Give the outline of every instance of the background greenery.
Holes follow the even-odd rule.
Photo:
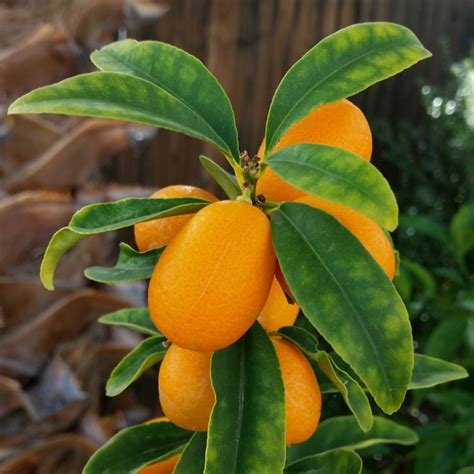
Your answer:
[[[447,65],[449,79],[438,87],[420,83],[420,99],[424,113],[418,120],[372,121],[377,156],[374,161],[392,176],[391,182],[399,203],[401,216],[400,225],[395,235],[395,243],[401,258],[400,272],[396,279],[396,284],[409,309],[417,351],[462,364],[472,375],[474,365],[474,99],[474,52],[462,61]],[[366,466],[371,466],[373,472],[426,474],[431,473],[453,473],[464,467],[474,465],[474,398],[472,377],[446,386],[410,393],[398,417],[407,424],[416,425],[421,442],[413,448],[378,447],[367,453]]]

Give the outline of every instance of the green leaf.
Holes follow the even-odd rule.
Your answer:
[[[73,231],[67,227],[63,227],[56,232],[51,239],[44,253],[40,268],[40,279],[44,287],[49,290],[54,290],[54,285],[53,280],[55,271],[59,261],[64,254],[74,246],[87,237],[87,235],[81,235]]]
[[[231,150],[229,146],[198,110],[194,110],[171,92],[146,80],[122,73],[108,72],[93,72],[69,78],[57,83],[39,88],[17,99],[9,108],[8,114],[26,114],[49,113],[123,120],[173,130],[208,142],[216,146],[223,154],[236,160],[235,150]],[[196,94],[196,88],[190,88],[193,94]],[[184,86],[189,87],[189,82]]]
[[[355,379],[346,371],[339,367],[331,355],[324,351],[318,351],[315,357],[319,367],[339,391],[346,404],[354,415],[362,431],[366,432],[370,430],[373,425],[373,417],[371,407],[368,399],[363,389]]]
[[[153,336],[161,336],[151,320],[148,308],[125,308],[112,312],[108,313],[100,317],[98,321],[103,324],[122,326],[143,334]]]
[[[119,243],[120,250],[117,262],[113,267],[107,267],[93,266],[86,269],[84,273],[87,278],[91,280],[103,283],[119,283],[146,279],[151,277],[154,268],[161,254],[164,250],[165,246],[147,251],[143,252],[137,251],[125,243]]]
[[[340,30],[325,38],[310,50],[288,70],[277,89],[273,98],[267,119],[265,139],[268,154],[291,125],[311,112],[315,108],[353,95],[365,89],[371,85],[394,75],[423,59],[431,56],[430,52],[425,49],[413,33],[405,27],[390,23],[377,22],[356,24]]]
[[[353,451],[342,449],[336,449],[302,459],[288,466],[284,469],[284,473],[313,474],[360,474],[362,471],[362,460],[358,454]]]
[[[267,162],[271,169],[281,178],[302,191],[340,204],[353,209],[369,217],[383,227],[392,230],[396,229],[398,218],[398,206],[394,195],[387,181],[383,176],[370,162],[348,151],[339,148],[317,144],[301,143],[281,149],[269,157]]]
[[[202,165],[206,170],[214,179],[219,185],[229,198],[233,200],[243,193],[240,189],[235,176],[229,173],[211,159],[201,154],[199,158]]]
[[[205,474],[257,472],[261,474],[273,474],[282,471],[285,461],[285,403],[284,388],[276,352],[271,341],[257,321],[244,337],[229,347],[213,354],[211,365],[211,378],[216,397],[216,402],[211,414],[206,455]]]
[[[44,287],[50,290],[54,289],[53,279],[56,267],[61,257],[71,248],[87,236],[115,230],[130,226],[136,223],[153,219],[196,212],[209,203],[201,199],[191,198],[176,198],[168,199],[146,198],[128,198],[110,203],[102,203],[85,206],[74,214],[68,226],[61,229],[54,234],[44,254],[40,270],[40,277]]]
[[[306,355],[314,357],[318,351],[318,342],[316,338],[304,328],[296,326],[285,326],[274,332],[273,334],[281,336],[298,346]]]
[[[460,265],[464,267],[464,258],[469,251],[474,248],[474,205],[464,205],[455,214],[450,224],[450,236],[453,243],[453,246],[456,257]]]
[[[271,213],[273,244],[284,276],[304,313],[320,334],[353,369],[362,380],[381,408],[388,413],[396,411],[404,399],[413,367],[413,343],[408,315],[401,299],[382,269],[373,259],[358,240],[332,217],[317,209],[298,203],[285,203]]]
[[[222,86],[202,62],[188,53],[174,46],[156,41],[145,41],[139,42],[132,39],[127,39],[106,46],[99,50],[92,53],[91,60],[98,68],[104,71],[129,74],[152,83],[175,98],[177,102],[197,116],[226,144],[227,151],[238,163],[239,159],[239,149],[235,119],[231,104]]]
[[[420,285],[424,291],[427,296],[432,297],[436,296],[437,288],[436,281],[427,269],[419,264],[408,259],[404,258],[401,261],[401,267],[402,271],[408,272]]]
[[[180,452],[193,433],[180,428],[167,421],[158,422],[151,422],[124,429],[114,436],[95,452],[84,468],[83,474],[136,474],[142,467],[168,458]]]
[[[356,419],[352,416],[341,416],[324,420],[319,426],[316,432],[310,439],[303,443],[288,447],[287,452],[287,464],[290,464],[300,459],[330,450],[338,448],[351,449],[360,449],[379,444],[390,444],[412,445],[418,442],[418,437],[415,431],[389,420],[376,416],[374,418],[374,423],[372,429],[365,433],[361,431]]]
[[[207,440],[207,433],[203,432],[195,432],[191,439],[183,451],[178,462],[173,471],[173,474],[202,474],[204,471],[206,446]]]
[[[409,385],[410,390],[432,387],[436,385],[448,382],[465,378],[469,376],[466,370],[460,366],[440,359],[419,354],[415,354],[415,361],[412,379]]]
[[[137,346],[128,354],[120,362],[112,371],[106,385],[106,395],[112,397],[121,393],[130,385],[146,370],[158,362],[162,360],[166,352],[166,348],[163,344],[167,338],[160,336],[153,336],[146,339]]]
[[[470,466],[469,466],[459,469],[461,470],[456,471],[456,474],[474,474],[474,465]]]
[[[115,202],[92,204],[84,207],[75,213],[72,217],[68,227],[77,233],[91,235],[121,229],[133,225],[137,223],[154,219],[178,215],[194,213],[209,204],[209,202],[201,199],[193,198],[127,198]]]

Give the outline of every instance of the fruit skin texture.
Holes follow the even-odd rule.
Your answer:
[[[315,432],[319,422],[321,411],[321,395],[318,382],[310,364],[298,348],[289,342],[279,338],[273,337],[272,339],[279,361],[285,389],[286,423],[286,441],[287,445],[297,444],[306,441]]]
[[[226,347],[241,337],[256,320],[264,305],[271,287],[275,268],[275,257],[272,247],[269,221],[264,213],[255,207],[239,201],[220,201],[201,209],[182,229],[165,249],[155,268],[149,285],[148,302],[152,320],[161,333],[180,347],[196,351],[212,351]]]
[[[388,238],[383,231],[375,222],[363,215],[351,209],[335,203],[313,196],[306,196],[296,200],[295,202],[301,202],[315,207],[333,216],[355,236],[383,269],[389,278],[393,280],[396,270],[396,257],[392,246]]]
[[[147,466],[139,470],[137,474],[171,474],[180,457],[178,454],[163,461]],[[150,420],[150,422],[169,421],[167,417],[160,417],[155,419]]]
[[[134,229],[135,240],[137,247],[140,251],[145,251],[163,246],[169,243],[181,228],[191,219],[194,214],[184,214],[180,215],[162,218],[135,224]],[[205,190],[198,187],[183,185],[172,185],[161,189],[151,195],[150,198],[173,198],[184,197],[197,198],[213,202],[218,200],[214,195]]]
[[[302,143],[311,143],[332,146],[342,148],[360,156],[370,162],[372,151],[372,137],[370,127],[362,111],[346,99],[319,107],[291,127],[272,150],[277,151],[287,146]],[[288,184],[277,176],[271,169],[267,168],[257,183],[257,194],[263,194],[267,199],[275,201],[292,201],[306,194]],[[263,157],[266,144],[262,143],[257,156]]]
[[[161,364],[158,379],[158,387],[161,406],[164,413],[171,422],[185,429],[196,431],[207,431],[211,411],[215,402],[215,398],[210,379],[210,368],[211,352],[195,352],[184,349],[172,344],[166,353]]]
[[[258,319],[261,324],[268,332],[275,331],[285,326],[292,326],[297,318],[299,307],[296,303],[292,304],[288,303],[286,296],[279,282],[275,276],[266,302]]]

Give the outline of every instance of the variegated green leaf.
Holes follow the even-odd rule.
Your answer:
[[[271,103],[266,126],[266,153],[270,152],[282,136],[294,123],[302,118],[315,108],[353,95],[380,81],[396,74],[431,55],[410,30],[400,25],[379,22],[356,24],[340,30],[323,39],[290,68],[279,85]]]
[[[207,438],[207,433],[203,432],[196,432],[186,446],[182,453],[178,462],[173,471],[173,474],[203,474],[204,470]]]
[[[302,191],[345,206],[353,209],[367,216],[388,230],[395,230],[398,220],[398,206],[394,195],[387,181],[379,171],[368,161],[348,151],[339,148],[316,144],[302,143],[280,149],[268,158],[268,166],[281,178]]]
[[[354,370],[367,387],[380,407],[389,414],[397,410],[404,399],[413,367],[413,343],[408,315],[401,299],[382,269],[373,259],[358,240],[334,218],[317,209],[298,203],[285,203],[271,213],[273,243],[284,276],[303,312],[321,335]]]
[[[143,424],[124,429],[114,436],[95,452],[84,468],[83,474],[137,474],[142,467],[164,460],[180,452],[191,437],[192,432],[180,428],[167,421],[157,421]]]
[[[120,243],[120,249],[117,263],[112,267],[105,267],[95,266],[87,268],[84,273],[87,278],[91,280],[103,283],[119,283],[146,279],[150,278],[156,264],[161,254],[164,250],[165,246],[156,249],[152,249],[148,251],[142,252],[137,251],[125,243]]]
[[[206,170],[214,179],[230,199],[236,199],[242,192],[239,187],[237,180],[234,176],[226,171],[211,159],[201,154],[200,159],[202,165]]]
[[[288,447],[287,452],[287,464],[290,465],[298,460],[330,450],[339,448],[350,449],[362,449],[377,444],[392,444],[411,445],[418,442],[418,437],[415,431],[389,420],[376,416],[374,418],[374,423],[372,429],[365,433],[361,431],[356,419],[352,416],[343,416],[326,419],[322,422],[313,436],[308,440],[300,444]]]
[[[146,370],[158,362],[162,360],[165,354],[166,350],[164,343],[167,338],[160,336],[152,336],[143,341],[121,360],[119,364],[113,369],[106,385],[106,395],[112,397],[121,393],[130,385]]]
[[[156,336],[161,336],[151,320],[148,308],[124,308],[101,316],[98,321],[103,324],[110,325],[115,325],[125,327],[145,335]]]
[[[144,79],[127,74],[112,72],[93,72],[69,78],[57,83],[39,88],[17,99],[9,108],[9,114],[28,114],[49,113],[123,120],[173,130],[212,143],[226,156],[237,161],[236,143],[228,144],[214,128],[199,108],[194,108],[188,103],[184,102],[182,96],[177,96],[173,92]],[[196,95],[196,87],[188,88],[196,77],[188,76],[187,80],[176,81],[180,90],[187,90]],[[220,98],[210,95],[209,100],[215,100],[220,102]],[[215,111],[216,117],[220,118],[220,111],[216,106]]]
[[[229,347],[213,354],[211,365],[211,378],[216,397],[216,402],[212,411],[209,427],[206,457],[205,474],[227,474],[253,472],[261,474],[274,474],[282,471],[285,460],[285,405],[284,388],[277,355],[272,343],[259,323],[255,323],[245,336]]]
[[[53,279],[56,267],[60,259],[69,249],[88,236],[127,227],[139,222],[176,215],[194,213],[209,203],[201,199],[189,198],[157,199],[153,198],[128,198],[110,203],[102,203],[85,206],[74,214],[68,226],[56,232],[49,243],[42,260],[40,272],[40,277],[43,284],[49,291],[54,289]]]
[[[342,449],[335,449],[299,460],[286,467],[283,473],[306,474],[360,474],[362,471],[362,460],[358,454],[353,451]]]
[[[128,74],[149,81],[170,94],[204,121],[226,145],[228,154],[232,156],[238,163],[239,151],[235,119],[231,104],[221,85],[202,62],[190,54],[174,46],[156,41],[145,41],[139,42],[132,39],[126,39],[106,46],[99,50],[92,53],[91,59],[98,68],[104,71]]]

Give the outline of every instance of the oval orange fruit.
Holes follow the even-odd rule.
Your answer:
[[[353,234],[383,269],[389,278],[393,280],[396,270],[396,259],[394,250],[390,241],[382,229],[373,221],[359,212],[335,203],[310,195],[298,199],[294,202],[301,202],[315,207],[331,215],[335,218]]]
[[[296,303],[292,304],[288,302],[287,298],[276,276],[273,280],[271,288],[266,302],[258,318],[259,321],[268,332],[276,331],[282,327],[293,325],[298,315],[299,307]]]
[[[275,267],[275,257],[272,247],[269,220],[263,212],[255,207],[240,201],[219,201],[201,209],[181,230],[164,250],[155,268],[149,285],[148,302],[152,320],[161,333],[180,347],[196,351],[212,351],[226,347],[241,337],[255,321],[263,308],[272,283]]]
[[[145,251],[168,244],[181,228],[191,219],[194,214],[184,214],[182,215],[174,216],[151,220],[135,224],[134,229],[135,240],[137,247],[140,251]],[[186,197],[197,198],[213,202],[218,200],[214,195],[205,190],[198,187],[183,185],[173,185],[162,188],[150,196],[150,198],[169,198]]]
[[[319,423],[321,411],[321,395],[319,385],[313,370],[308,361],[298,348],[289,342],[279,338],[272,338],[273,343],[279,360],[285,391],[286,423],[286,442],[288,445],[300,443],[306,441],[316,430]]]
[[[159,396],[162,409],[169,420],[182,428],[194,431],[207,431],[210,414],[215,401],[215,398],[210,379],[210,352],[195,352],[183,349],[172,343],[164,357],[159,372],[158,382]]]
[[[372,136],[369,124],[362,111],[348,100],[344,99],[315,109],[302,119],[296,123],[287,131],[276,145],[272,151],[276,151],[287,146],[305,142],[342,148],[360,156],[369,161],[372,153]],[[275,201],[292,201],[306,194],[295,188],[278,177],[271,169],[267,168],[257,183],[257,194],[263,194],[267,199]],[[263,157],[265,150],[265,146],[263,142],[257,155]]]

